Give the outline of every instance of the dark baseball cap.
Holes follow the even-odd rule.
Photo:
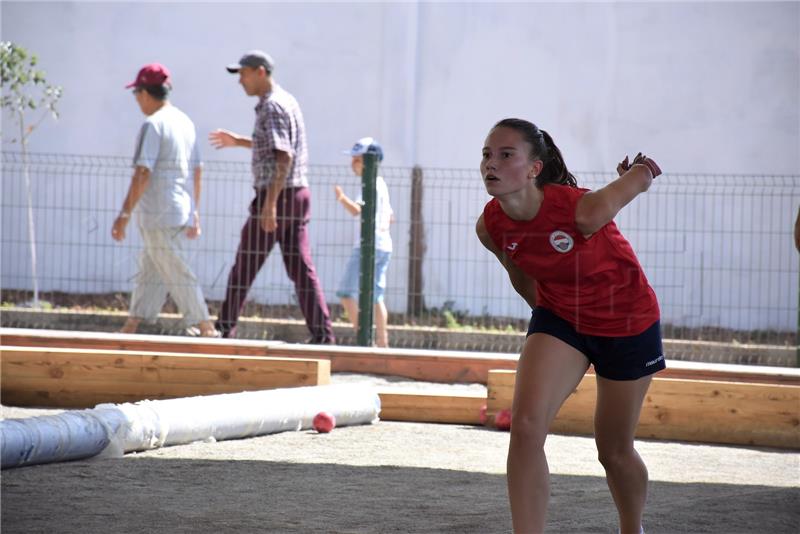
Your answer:
[[[152,63],[146,65],[140,69],[135,80],[124,87],[127,89],[134,87],[161,85],[171,85],[171,80],[169,71],[164,65],[157,63]]]
[[[226,68],[229,73],[238,73],[242,67],[258,68],[263,66],[268,73],[272,72],[274,68],[274,62],[271,56],[260,50],[251,50],[244,54],[240,59],[238,63],[228,65]]]

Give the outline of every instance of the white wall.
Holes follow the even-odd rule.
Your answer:
[[[193,117],[202,137],[218,126],[248,134],[252,127],[254,99],[246,97],[224,67],[250,48],[263,48],[276,59],[275,79],[299,99],[306,117],[312,164],[344,165],[340,151],[361,135],[372,134],[384,141],[389,166],[476,168],[484,135],[497,119],[513,115],[531,119],[552,133],[573,171],[611,171],[622,155],[642,150],[655,156],[667,173],[800,174],[800,4],[787,2],[589,3],[247,3],[1,2],[2,39],[14,41],[36,52],[49,80],[65,87],[59,122],[46,121],[32,138],[31,150],[42,152],[130,156],[142,117],[129,92],[123,89],[143,63],[158,61],[168,65],[174,76],[173,102]],[[756,249],[746,248],[742,266],[761,261],[767,270],[782,271],[798,268],[790,239],[791,225],[799,197],[785,199],[786,212],[752,218],[754,230],[776,227],[778,252],[758,260]],[[208,229],[206,237],[214,246],[213,267],[231,260],[238,226]],[[485,254],[470,233],[428,236],[432,244]],[[708,209],[682,210],[679,195],[658,197],[680,215],[687,229],[703,226]],[[474,220],[485,198],[472,198],[455,206],[454,216],[461,223]],[[429,268],[427,286],[440,292],[457,282],[451,274]],[[216,152],[206,145],[205,158],[247,161],[250,153],[241,149]],[[7,236],[16,223],[3,216],[3,257],[24,253],[24,243],[10,251]],[[250,193],[245,186],[231,194],[233,211],[243,213]],[[762,326],[793,327],[795,313],[789,310],[780,318]],[[116,276],[99,257],[91,268],[99,278]],[[3,196],[10,198],[22,194],[18,182],[3,181]],[[721,278],[719,293],[739,284],[740,273]],[[640,227],[648,214],[637,211],[627,217],[632,227]],[[78,204],[87,192],[77,188],[65,202]],[[112,202],[100,223],[104,231],[117,206]],[[4,260],[3,278],[22,275]],[[286,284],[279,267],[266,276]],[[395,235],[397,248],[407,247],[406,235]],[[3,116],[3,139],[8,140],[10,121]],[[687,284],[689,298],[699,298],[694,284]],[[315,228],[314,242],[323,242],[322,229]],[[122,179],[116,186],[120,200],[126,186]],[[430,204],[427,209],[438,214],[444,204]],[[784,294],[797,295],[796,279]],[[315,200],[325,202],[325,192],[315,190]],[[332,295],[336,277],[324,282]],[[59,242],[55,232],[45,242]],[[768,305],[773,297],[760,294]]]
[[[800,160],[800,4],[788,2],[694,3],[536,3],[526,4],[462,3],[166,3],[2,2],[2,36],[36,51],[49,79],[65,87],[60,123],[46,123],[33,139],[33,150],[75,153],[130,155],[140,115],[124,85],[146,61],[165,62],[174,74],[174,102],[191,115],[203,133],[221,126],[249,132],[255,100],[246,98],[233,77],[222,69],[249,48],[263,48],[277,60],[276,79],[298,97],[306,116],[313,163],[340,163],[338,147],[368,130],[386,142],[388,166],[475,167],[483,138],[493,122],[509,114],[530,118],[552,133],[573,169],[611,170],[621,154],[642,148],[655,155],[671,172],[750,173],[798,173]]]
[[[796,3],[568,3],[558,4],[517,4],[500,7],[489,4],[424,4],[421,17],[419,135],[427,141],[420,144],[419,163],[436,166],[476,166],[480,147],[489,125],[504,116],[523,116],[551,132],[572,169],[612,170],[623,154],[640,149],[657,156],[665,169],[674,172],[745,173],[798,173],[800,166],[800,5]]]

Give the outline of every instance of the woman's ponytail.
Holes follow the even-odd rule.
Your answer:
[[[537,186],[541,187],[548,183],[573,186],[571,187],[577,187],[577,182],[574,176],[569,172],[567,168],[560,150],[555,144],[551,136],[544,130],[539,130],[543,136],[544,142],[547,149],[547,154],[543,160],[544,164],[543,171],[536,177]]]

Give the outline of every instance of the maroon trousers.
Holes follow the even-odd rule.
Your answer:
[[[249,216],[242,229],[240,243],[236,254],[235,263],[229,275],[225,299],[220,311],[217,327],[225,337],[233,337],[248,292],[254,280],[276,242],[280,244],[283,261],[288,276],[294,283],[298,302],[312,336],[311,343],[334,343],[334,337],[328,307],[311,256],[307,227],[310,216],[310,189],[303,187],[284,188],[279,195],[277,205],[277,230],[267,233],[261,228],[260,219],[261,210],[266,198],[266,190],[258,190],[249,208]]]

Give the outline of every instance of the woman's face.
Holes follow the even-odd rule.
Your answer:
[[[515,192],[527,187],[541,170],[543,163],[539,160],[530,160],[531,145],[523,139],[521,134],[512,128],[504,127],[498,127],[491,130],[487,137],[483,148],[480,169],[484,184],[488,193],[495,197]]]

